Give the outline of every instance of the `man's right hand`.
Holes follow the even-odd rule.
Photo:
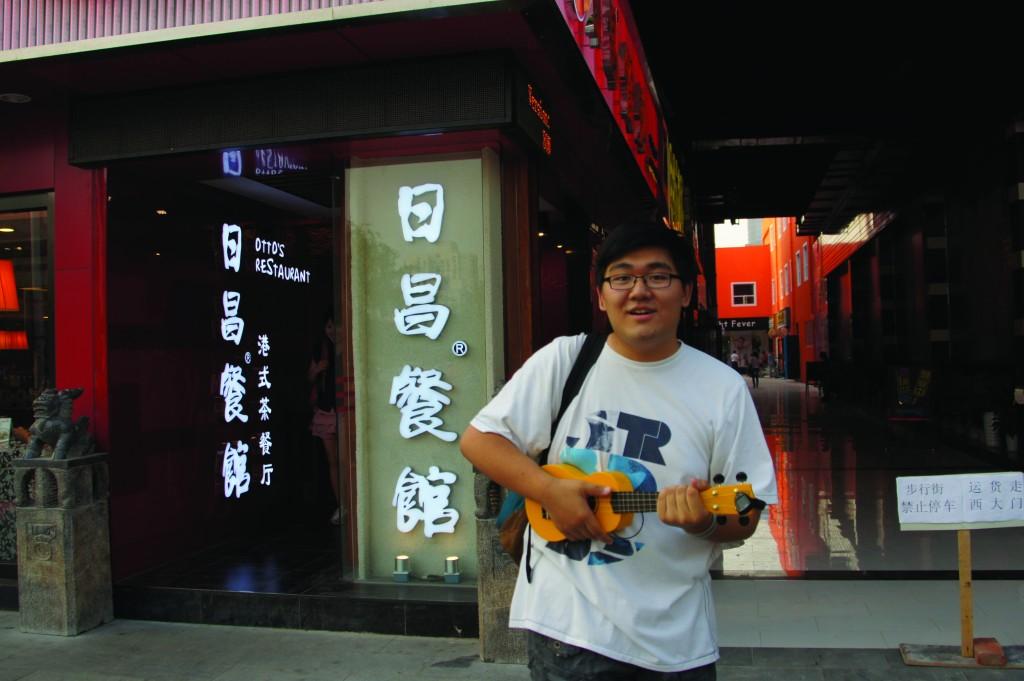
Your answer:
[[[607,544],[612,543],[613,538],[602,529],[588,501],[590,497],[608,497],[611,493],[611,488],[579,480],[558,478],[551,476],[541,498],[536,499],[547,512],[555,526],[570,540],[597,540]]]

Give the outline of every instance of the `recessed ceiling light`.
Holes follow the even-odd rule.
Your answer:
[[[169,213],[164,209],[156,209],[156,214],[161,216],[165,216]]]
[[[10,226],[2,226],[4,227],[0,227],[0,233],[11,233],[16,232],[14,228]]]
[[[15,104],[24,104],[30,102],[32,98],[30,96],[20,93],[2,93],[0,96],[0,102]]]
[[[545,236],[545,232],[540,231],[540,232],[537,233],[538,238],[539,237],[543,237]]]

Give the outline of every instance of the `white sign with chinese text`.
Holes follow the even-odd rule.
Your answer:
[[[1015,526],[1024,526],[1024,472],[993,472],[934,476],[913,476],[897,478],[897,495],[899,519],[903,530],[964,529]]]

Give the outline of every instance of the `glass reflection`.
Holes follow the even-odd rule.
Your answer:
[[[776,467],[779,503],[765,509],[756,533],[743,546],[726,550],[717,568],[723,576],[803,577],[851,575],[866,576],[929,576],[957,571],[956,533],[947,531],[919,532],[902,531],[898,523],[895,480],[899,476],[997,470],[993,463],[949,447],[924,430],[913,431],[891,425],[852,406],[833,402],[823,404],[815,391],[806,391],[801,383],[777,379],[764,379],[753,395]],[[1024,562],[1024,528],[1003,528],[972,533],[974,573],[1017,571]]]

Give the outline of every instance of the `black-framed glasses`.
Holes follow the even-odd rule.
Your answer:
[[[604,278],[603,281],[608,283],[613,290],[626,291],[633,289],[637,280],[642,279],[646,287],[650,289],[660,289],[669,287],[674,279],[682,279],[678,275],[666,272],[653,272],[642,275],[626,274],[618,274],[610,276]]]

